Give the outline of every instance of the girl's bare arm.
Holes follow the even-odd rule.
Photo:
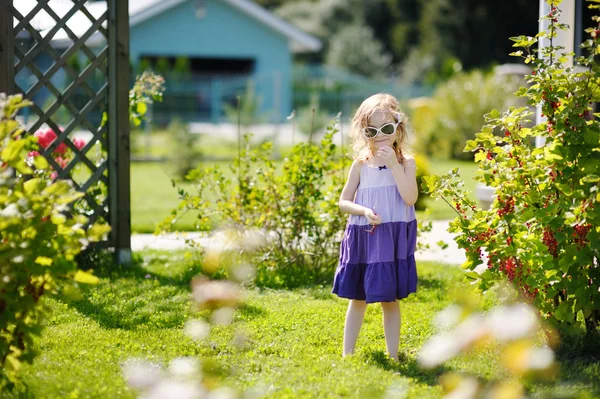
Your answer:
[[[354,199],[360,180],[360,173],[361,165],[359,161],[354,161],[351,165],[347,181],[344,187],[339,200],[339,206],[342,212],[343,212],[355,215],[365,215],[365,211],[369,209],[359,204],[354,203]]]
[[[405,158],[403,165],[402,163],[394,164],[391,169],[399,192],[405,203],[409,206],[414,205],[418,197],[418,188],[416,180],[416,161],[412,158]]]

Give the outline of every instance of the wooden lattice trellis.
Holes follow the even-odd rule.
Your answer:
[[[27,130],[32,133],[43,127],[50,127],[58,138],[42,152],[59,177],[72,179],[77,189],[86,193],[76,208],[88,214],[90,224],[101,221],[111,224],[112,231],[105,245],[116,249],[120,255],[128,256],[130,252],[129,135],[128,102],[129,72],[129,24],[127,0],[108,0],[91,4],[88,0],[29,0],[29,8],[23,6],[22,0],[0,0],[0,92],[20,93],[35,103],[29,108],[37,119],[27,125]],[[51,154],[65,144],[74,155],[68,164],[61,166]],[[83,24],[85,28],[75,32],[68,23],[76,17],[89,19]],[[76,148],[74,134],[87,136],[86,144],[81,148]],[[70,63],[73,59],[83,61],[84,67],[78,70]],[[40,67],[41,58],[52,61],[49,67]],[[67,36],[62,38],[63,47],[56,45],[58,33]],[[46,26],[41,28],[35,24],[41,18],[45,18]],[[107,121],[101,123],[97,116],[107,114]],[[64,84],[56,84],[57,76],[63,76]],[[64,120],[66,113],[69,120],[59,127],[59,119]],[[87,46],[91,37],[96,47]],[[90,7],[102,12],[91,13]],[[29,76],[17,81],[16,76]],[[45,98],[44,104],[40,104],[40,98]]]

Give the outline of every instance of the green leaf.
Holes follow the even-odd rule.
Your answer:
[[[81,270],[78,270],[75,275],[73,280],[79,283],[93,285],[97,285],[100,281],[98,277],[95,276],[90,273],[85,272]]]
[[[600,176],[593,174],[589,175],[587,175],[583,177],[580,181],[581,184],[588,183],[594,183],[600,181]]]
[[[465,152],[469,152],[475,150],[478,146],[477,142],[474,140],[467,140],[466,145],[464,149]]]
[[[485,160],[487,155],[485,151],[480,151],[476,153],[474,158],[475,162],[480,162],[484,160]]]
[[[10,141],[6,147],[2,150],[1,156],[4,161],[8,163],[14,162],[19,156],[24,147],[28,143],[24,140],[19,140],[15,141]]]
[[[26,181],[23,185],[24,190],[25,194],[29,196],[38,191],[38,188],[41,182],[40,178],[33,178],[33,179]]]
[[[501,116],[500,112],[496,109],[494,109],[488,114],[490,118],[496,119],[500,117]]]
[[[146,114],[148,108],[146,103],[144,102],[138,102],[136,106],[136,110],[139,115],[142,116]]]
[[[33,162],[37,170],[44,170],[48,168],[48,163],[44,156],[37,156],[33,158]]]
[[[480,276],[477,272],[473,271],[465,273],[466,280],[467,279],[471,281],[475,281],[479,280]],[[465,267],[464,263],[461,267]],[[467,267],[469,267],[468,264]],[[465,263],[467,263],[466,261]]]
[[[546,278],[549,279],[554,276],[558,273],[557,270],[546,270],[545,273],[544,272]]]
[[[66,216],[62,214],[58,213],[56,213],[51,216],[51,220],[54,224],[59,225],[61,225],[65,223],[66,221]]]
[[[88,231],[88,235],[90,240],[94,241],[98,241],[102,239],[105,235],[109,233],[111,229],[109,225],[105,224],[94,224]]]
[[[555,153],[548,147],[545,147],[544,150],[545,158],[550,161],[555,160],[562,160],[563,158],[562,156]]]
[[[563,301],[559,305],[555,312],[555,318],[560,321],[566,321],[572,319],[572,313],[571,308],[568,303]]]
[[[51,258],[46,257],[42,256],[38,256],[34,262],[43,266],[48,266],[52,265],[53,261]]]
[[[71,188],[67,182],[61,180],[55,182],[49,186],[45,188],[42,192],[43,195],[52,196],[57,196],[59,197],[64,195],[68,193],[71,189]]]

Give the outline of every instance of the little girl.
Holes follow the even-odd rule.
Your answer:
[[[333,293],[350,300],[345,322],[343,356],[353,353],[368,303],[380,302],[383,310],[384,330],[388,354],[397,362],[400,330],[400,311],[397,299],[401,299],[416,291],[417,275],[414,253],[416,244],[417,228],[414,206],[418,194],[415,159],[406,156],[406,117],[400,110],[398,101],[390,94],[377,94],[366,99],[358,109],[352,121],[350,136],[354,154],[354,160],[340,198],[339,205],[342,211],[350,214],[340,249],[340,259],[334,280]]]

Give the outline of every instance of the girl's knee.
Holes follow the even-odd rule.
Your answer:
[[[359,300],[351,299],[350,302],[349,306],[353,308],[366,308],[367,304],[365,300]]]
[[[381,304],[383,311],[394,311],[398,310],[399,312],[399,303],[396,301],[392,302],[381,302]]]

